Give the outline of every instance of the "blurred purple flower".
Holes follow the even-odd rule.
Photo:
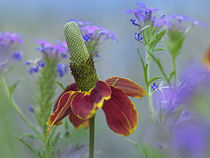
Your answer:
[[[41,47],[36,50],[38,50],[44,54],[42,55],[47,55],[51,57],[59,59],[62,58],[66,58],[67,56],[68,50],[65,40],[64,42],[58,41],[57,40],[56,44],[53,44],[44,40],[36,40],[37,43],[41,45]]]
[[[148,8],[142,3],[137,3],[137,5],[141,8],[135,9],[131,9],[126,11],[126,14],[132,14],[130,13],[134,14],[134,15],[136,19],[130,19],[131,24],[138,27],[139,33],[135,33],[135,38],[138,42],[139,41],[143,39],[141,35],[140,37],[142,31],[144,27],[148,25],[151,25],[155,27],[159,26],[158,27],[162,26],[162,21],[160,21],[157,17],[153,16],[153,12],[154,13],[160,9],[152,8]]]
[[[175,127],[172,132],[171,138],[171,142],[172,152],[176,155],[174,156],[180,157],[199,158],[204,156],[203,154],[205,153],[207,145],[207,136],[204,131],[206,130],[201,126],[197,125],[192,125],[192,123],[186,122],[185,121],[182,125]]]
[[[15,51],[13,54],[14,59],[18,61],[20,61],[22,59],[23,53],[22,51]]]
[[[74,20],[73,21],[77,22],[80,27],[80,30],[82,34],[82,36],[86,44],[88,50],[90,54],[94,56],[94,57],[98,57],[98,49],[99,45],[103,43],[105,41],[109,39],[116,40],[114,33],[110,31],[105,28],[95,25],[90,25],[90,23],[89,22],[85,22]]]
[[[201,86],[210,87],[210,70],[206,67],[205,66],[198,63],[191,63],[183,69],[180,76],[180,80],[190,91],[195,92],[196,92],[200,85]]]
[[[41,69],[45,66],[45,62],[40,59],[34,59],[36,60],[31,61],[33,60],[28,60],[23,63],[28,66],[29,66],[29,70],[28,70],[30,74],[33,74],[31,75],[38,73],[40,69]]]
[[[70,21],[73,21],[77,23],[80,27],[84,25],[90,25],[92,23],[88,22],[80,21],[75,19],[71,19],[69,20],[68,19],[68,23]]]
[[[34,111],[34,109],[31,104],[28,104],[28,110],[33,113]]]
[[[164,86],[160,86],[157,91],[153,93],[154,105],[155,109],[159,112],[166,112],[170,114],[174,112],[175,110],[181,106],[184,108],[184,106],[187,102],[197,91],[200,86],[210,87],[210,71],[204,66],[197,64],[192,64],[190,65],[184,69],[180,76],[179,82],[175,85],[167,86],[169,85]]]
[[[21,35],[17,33],[4,32],[0,32],[0,72],[4,72],[7,71],[12,61],[13,60],[18,61],[22,59],[23,53],[20,51],[14,50],[14,46],[13,48],[14,43],[23,44],[23,42],[21,38]],[[13,54],[12,52],[13,50]]]
[[[59,77],[63,77],[67,72],[69,67],[70,66],[62,64],[58,64],[57,67],[56,71],[57,71]]]
[[[137,3],[137,4],[140,8],[141,9],[145,11],[154,12],[159,10],[160,9],[154,8],[147,8],[144,3],[138,2]]]
[[[170,30],[175,31],[173,30],[177,31],[182,32],[184,33],[187,32],[194,26],[199,25],[205,27],[207,27],[207,25],[199,21],[195,20],[194,20],[191,18],[186,16],[174,14],[170,16],[165,16],[160,19],[158,19],[155,21],[155,25],[161,25],[166,27],[168,29],[166,30],[172,31]],[[187,24],[188,21],[189,24]],[[185,23],[186,22],[186,25]]]

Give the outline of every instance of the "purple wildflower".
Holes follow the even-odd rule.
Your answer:
[[[82,36],[86,44],[88,51],[90,51],[89,53],[95,57],[98,57],[98,46],[104,42],[105,41],[109,39],[116,40],[114,33],[110,31],[105,28],[95,25],[90,25],[90,23],[74,20],[73,21],[77,22],[80,27],[80,30],[82,34]]]
[[[135,18],[136,19],[130,19],[130,23],[131,21],[132,25],[137,26],[140,33],[135,33],[135,39],[138,41],[142,40],[144,38],[141,35],[141,33],[145,27],[149,25],[153,27],[161,27],[163,23],[162,24],[162,20],[159,20],[157,17],[153,16],[153,12],[154,13],[160,9],[152,8],[148,8],[142,3],[137,3],[137,5],[141,8],[135,9],[131,9],[126,11],[127,14],[134,14]]]
[[[32,74],[38,73],[40,68],[38,67],[40,66],[33,66],[29,68],[29,73]]]
[[[69,19],[71,20],[68,20],[68,22],[73,21],[77,23],[80,27],[84,25],[90,25],[91,23],[90,22],[86,22],[73,19]]]
[[[68,50],[67,46],[65,42],[57,41],[56,44],[52,44],[44,40],[36,40],[37,43],[41,45],[41,47],[36,50],[38,50],[44,54],[42,55],[47,55],[51,57],[60,59],[61,58],[65,58],[67,57],[66,53],[67,55]]]
[[[2,32],[0,32],[0,72],[4,72],[8,70],[9,66],[12,61],[13,60],[18,61],[22,59],[23,53],[20,51],[15,50],[12,54],[12,51],[14,43],[23,44],[23,42],[21,38],[21,35],[16,33]]]
[[[91,38],[89,34],[82,34],[82,36],[85,42],[88,42],[90,39]]]
[[[144,3],[138,2],[137,3],[137,4],[140,8],[141,9],[147,12],[147,11],[150,12],[154,12],[160,10],[156,8],[147,8]]]
[[[16,61],[20,61],[22,59],[23,53],[22,51],[15,51],[13,54],[13,56]]]
[[[28,104],[28,110],[33,113],[34,111],[34,109],[31,104]]]
[[[171,142],[171,146],[174,154],[178,157],[185,157],[198,158],[203,157],[207,146],[207,139],[205,132],[204,133],[205,129],[202,126],[198,125],[193,125],[192,122],[190,123],[186,121],[181,124],[183,125],[176,126],[172,132]]]
[[[135,33],[135,36],[134,36],[137,41],[139,41],[143,39],[141,32],[139,33]]]
[[[28,66],[29,66],[29,70],[28,70],[30,74],[33,74],[31,75],[38,73],[40,69],[41,69],[45,66],[45,62],[39,59],[35,59],[34,61],[30,60],[25,61],[24,64]]]
[[[68,65],[60,64],[58,64],[57,67],[56,71],[57,71],[59,77],[62,77],[67,73],[68,69]]]
[[[154,91],[158,89],[158,85],[155,84],[157,83],[153,83],[152,87],[151,87],[153,91]]]

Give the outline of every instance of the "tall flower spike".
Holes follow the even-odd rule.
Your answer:
[[[85,43],[82,36],[80,32],[80,29],[76,22],[75,22],[72,21],[65,24],[64,29],[65,36],[70,53],[70,61],[71,59],[70,67],[75,80],[78,87],[80,89],[83,91],[87,91],[94,87],[98,79],[94,65],[93,60],[88,51],[85,45]]]

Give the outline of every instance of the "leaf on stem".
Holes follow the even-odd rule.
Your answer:
[[[62,83],[58,81],[55,82],[61,87],[63,91],[66,89]]]
[[[18,140],[30,150],[36,155],[38,155],[38,152],[33,149],[33,147],[26,142],[21,138],[16,137],[17,141]]]
[[[156,76],[158,77],[155,77],[149,80],[148,85],[149,85],[153,82],[164,77],[160,76]]]
[[[12,96],[16,88],[20,81],[21,80],[17,80],[13,85],[9,87],[9,91],[11,96]]]
[[[172,72],[171,72],[168,79],[169,79],[170,82],[172,78],[175,74],[175,71],[174,71]]]

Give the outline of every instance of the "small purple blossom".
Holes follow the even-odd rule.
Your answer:
[[[29,73],[33,75],[33,74],[38,73],[40,68],[38,67],[40,66],[33,66],[29,68]]]
[[[14,60],[19,61],[22,59],[23,53],[22,51],[15,51],[13,54],[13,56]]]
[[[80,27],[80,30],[82,34],[82,36],[86,44],[88,51],[90,51],[89,53],[95,57],[98,57],[98,46],[104,42],[105,41],[109,39],[116,40],[114,33],[110,31],[105,28],[95,25],[91,25],[90,23],[74,20],[73,21],[77,22]]]
[[[158,89],[158,85],[155,84],[157,83],[153,83],[152,87],[151,87],[153,91],[154,91]]]
[[[66,58],[67,56],[66,54],[68,53],[68,49],[65,40],[64,42],[58,41],[57,40],[56,44],[53,44],[48,42],[44,40],[36,40],[37,43],[41,45],[41,47],[36,50],[38,50],[44,54],[42,55],[47,55],[51,57],[59,59],[62,58]]]
[[[139,41],[143,39],[141,32],[139,33],[135,33],[135,36],[134,36],[137,41]]]
[[[59,77],[62,77],[67,73],[68,69],[68,65],[60,64],[58,64],[57,67],[56,71],[57,71]]]
[[[23,44],[23,42],[21,38],[21,35],[17,33],[4,32],[0,32],[0,72],[4,72],[7,71],[10,65],[10,64],[13,60],[18,61],[22,59],[23,53],[20,51],[18,51],[13,47],[15,43],[19,44]],[[12,51],[13,49],[13,53]]]
[[[82,36],[85,42],[88,42],[91,38],[89,34],[82,34]]]
[[[33,113],[34,111],[34,109],[31,104],[28,104],[28,110]]]
[[[150,12],[154,12],[160,10],[156,8],[147,8],[144,3],[138,2],[137,3],[137,4],[140,8],[142,10],[148,12],[146,11]]]
[[[34,59],[36,60],[28,60],[23,63],[28,66],[29,66],[29,70],[28,70],[30,74],[33,74],[31,75],[38,73],[40,69],[41,69],[45,66],[45,62],[39,59]]]

